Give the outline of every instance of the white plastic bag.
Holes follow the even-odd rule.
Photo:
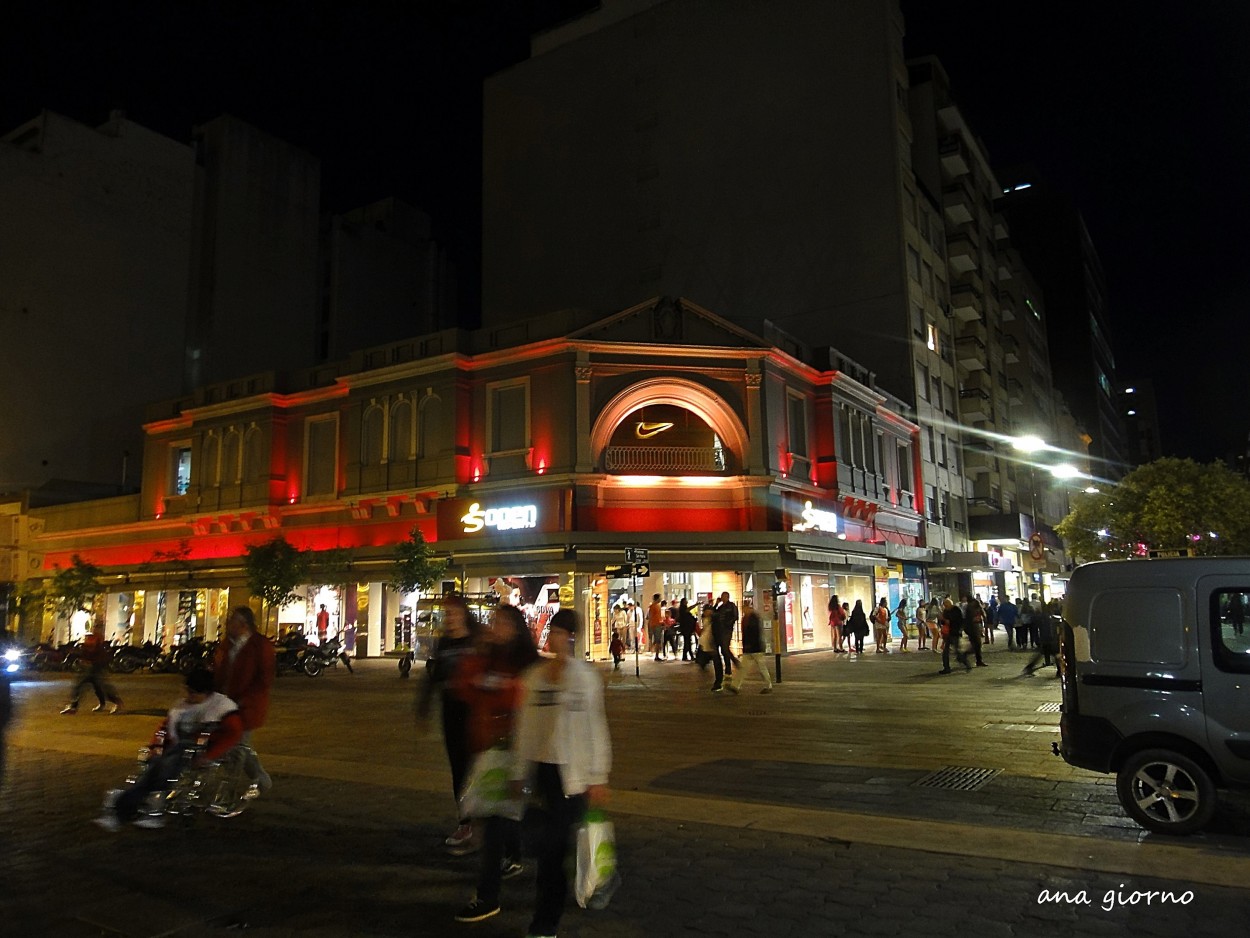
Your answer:
[[[523,801],[509,797],[511,757],[507,749],[496,747],[480,753],[473,762],[463,791],[460,797],[460,812],[462,817],[477,818],[496,816],[520,821],[523,808]]]
[[[614,827],[601,810],[592,809],[586,813],[584,821],[577,834],[577,851],[574,890],[577,903],[581,908],[604,909],[619,885],[620,879],[617,869]]]

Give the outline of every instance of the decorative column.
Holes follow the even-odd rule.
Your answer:
[[[588,355],[584,352],[579,352],[577,364],[575,368],[576,386],[576,454],[575,473],[590,473],[593,467],[593,456],[590,443],[591,419],[590,389],[593,370],[588,363]]]
[[[745,456],[744,474],[761,473],[767,471],[763,448],[765,432],[763,417],[761,395],[762,376],[759,360],[752,360],[745,375],[746,395],[746,407],[748,442],[748,452]]]

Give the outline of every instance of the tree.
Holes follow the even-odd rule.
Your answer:
[[[1134,469],[1118,483],[1095,493],[1082,493],[1072,498],[1071,511],[1056,528],[1071,553],[1080,560],[1141,556],[1150,549],[1188,548],[1200,555],[1250,554],[1250,481],[1219,464],[1202,465],[1190,459],[1164,458]]]
[[[270,610],[280,609],[301,597],[297,588],[307,580],[310,565],[309,552],[297,549],[280,535],[264,544],[247,546],[244,567],[251,592],[262,599],[265,609],[263,620],[268,623]]]
[[[59,618],[68,618],[78,611],[91,611],[94,600],[103,590],[99,580],[103,571],[97,566],[85,561],[75,553],[71,558],[71,565],[65,569],[57,566],[45,589],[45,605],[51,608]]]
[[[397,546],[394,566],[389,584],[396,592],[409,593],[421,590],[427,590],[445,574],[448,565],[447,560],[436,560],[419,528],[413,527],[407,540],[400,542]]]

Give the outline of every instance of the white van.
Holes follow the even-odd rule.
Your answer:
[[[1117,775],[1117,793],[1126,812],[1144,828],[1158,833],[1189,834],[1205,826],[1214,814],[1216,788],[1250,788],[1250,637],[1245,626],[1250,603],[1250,558],[1188,558],[1096,562],[1075,569],[1068,588],[1060,637],[1063,710],[1057,753],[1074,766]]]

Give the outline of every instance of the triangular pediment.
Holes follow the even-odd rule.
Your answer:
[[[734,348],[768,348],[769,344],[758,336],[720,316],[684,298],[656,297],[630,308],[600,319],[569,334],[567,338],[574,341],[583,341],[628,344],[656,344],[668,346],[725,347]]]

